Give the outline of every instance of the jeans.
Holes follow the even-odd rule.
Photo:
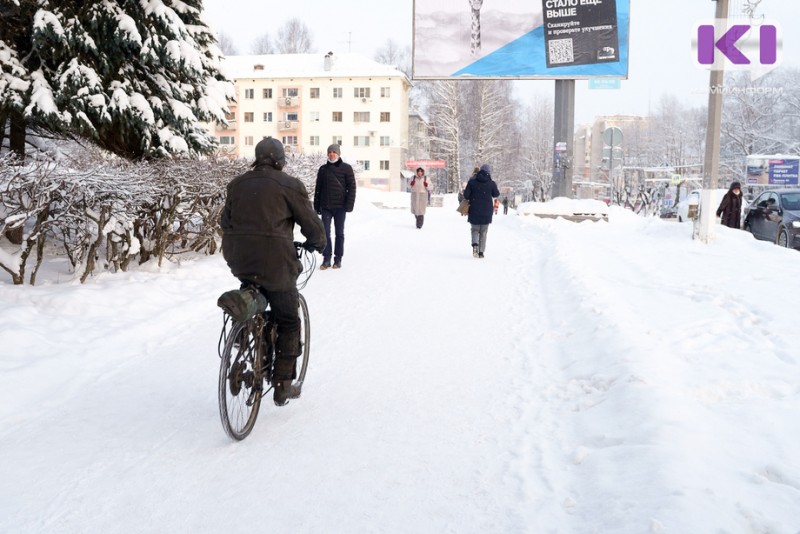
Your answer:
[[[485,252],[486,242],[489,225],[479,225],[471,224],[471,234],[472,244],[477,244],[479,248],[478,249],[480,253]]]
[[[325,262],[330,262],[332,252],[331,235],[331,221],[333,218],[335,233],[335,244],[333,248],[334,257],[336,262],[340,261],[343,255],[344,243],[344,227],[346,215],[346,210],[343,208],[335,209],[322,209],[321,214],[327,240],[326,246],[323,252],[323,258]]]

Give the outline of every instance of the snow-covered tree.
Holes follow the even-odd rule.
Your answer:
[[[432,101],[430,106],[435,132],[432,147],[432,151],[436,156],[445,159],[448,171],[447,192],[458,192],[461,188],[461,182],[464,177],[461,176],[461,157],[460,102],[459,81],[437,81],[432,83],[431,90]]]
[[[218,46],[220,50],[225,56],[229,56],[238,55],[238,50],[231,36],[223,32],[220,32],[218,38]]]
[[[25,153],[25,131],[38,129],[69,137],[90,138],[103,148],[130,158],[161,156],[178,153],[206,153],[214,149],[214,139],[199,122],[224,122],[228,99],[234,98],[233,86],[219,70],[221,54],[211,30],[202,22],[202,0],[156,0],[91,2],[42,0],[14,0],[3,2],[0,30],[0,120],[10,123],[10,147],[22,157]]]
[[[275,54],[275,48],[272,41],[272,38],[269,33],[263,33],[253,41],[251,48],[251,53],[256,55],[271,54]]]
[[[378,48],[374,56],[374,60],[379,63],[392,66],[403,72],[410,78],[411,76],[410,47],[407,46],[403,47],[389,37],[382,47]]]
[[[289,54],[308,53],[312,52],[312,35],[306,24],[297,18],[291,18],[278,29],[275,45],[278,53],[283,54]]]

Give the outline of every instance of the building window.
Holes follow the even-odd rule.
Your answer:
[[[244,115],[244,122],[248,122],[250,123],[254,122],[254,113],[252,112],[245,112]]]
[[[354,146],[357,147],[368,147],[369,145],[369,137],[367,136],[354,136]]]
[[[226,112],[225,116],[227,121],[231,121],[231,122],[236,120],[236,113],[234,112]]]
[[[245,89],[245,99],[253,99],[254,97],[254,89],[250,88],[249,89]]]
[[[390,146],[390,137],[388,136],[381,136],[380,139],[380,146]]]
[[[370,169],[370,164],[369,160],[357,160],[357,164],[361,165],[365,171],[369,171]]]
[[[342,112],[338,112],[334,111],[336,112],[332,112],[332,121],[335,122],[342,122]]]
[[[310,117],[310,120],[313,122],[319,122],[320,120],[320,112],[316,111],[318,112],[311,112],[309,113]]]
[[[253,137],[251,136],[245,136],[245,145],[248,146],[252,146],[253,144]]]
[[[266,88],[262,89],[262,98],[267,99],[269,99],[273,97],[272,90],[272,88]]]
[[[298,140],[297,136],[283,136],[282,139],[282,143],[285,145],[295,146],[298,144]]]
[[[266,122],[271,122],[273,121],[272,112],[264,112],[263,115],[263,121]]]
[[[339,87],[337,88],[333,88],[333,98],[342,98],[343,96],[343,88]]]
[[[370,88],[368,87],[358,87],[354,88],[354,96],[357,98],[369,98],[370,96]]]
[[[235,144],[235,140],[233,136],[223,136],[219,137],[219,144],[222,145],[231,145]]]
[[[332,144],[338,144],[341,148],[342,144],[342,137],[340,136],[333,136],[332,139]]]
[[[389,160],[380,160],[380,170],[389,170]]]
[[[390,87],[381,87],[380,92],[381,99],[382,98],[390,98]]]
[[[310,98],[315,99],[321,98],[320,97],[320,89],[318,88],[310,88]]]
[[[285,97],[297,97],[299,93],[297,88],[283,88],[282,91],[282,96]]]
[[[368,112],[354,112],[354,116],[353,121],[357,123],[368,122],[370,121],[370,113]]]
[[[298,113],[296,112],[286,112],[288,113],[284,113],[284,120],[287,121],[298,121]]]
[[[319,136],[310,136],[309,141],[309,145],[312,146],[319,146],[320,144],[320,140]]]
[[[390,122],[390,112],[381,112],[380,115],[380,122]]]

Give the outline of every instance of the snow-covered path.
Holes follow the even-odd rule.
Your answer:
[[[282,409],[265,402],[254,432],[243,442],[231,443],[221,429],[216,398],[220,317],[216,296],[235,285],[221,257],[204,258],[161,270],[104,275],[82,286],[0,287],[0,532],[221,532],[236,528],[306,532],[569,532],[770,532],[794,534],[800,529],[800,463],[794,453],[800,433],[799,333],[790,306],[760,299],[762,294],[800,294],[796,273],[800,255],[724,230],[712,246],[691,242],[689,226],[615,213],[608,225],[498,216],[489,232],[486,260],[471,258],[467,223],[452,208],[430,209],[423,230],[417,230],[407,209],[375,209],[365,190],[348,222],[344,269],[315,273],[304,292],[311,308],[312,358],[303,398]],[[746,266],[768,256],[769,271]]]

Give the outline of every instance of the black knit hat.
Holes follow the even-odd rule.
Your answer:
[[[740,182],[736,181],[734,182],[732,182],[732,183],[729,190],[740,189],[741,189],[741,185]]]

